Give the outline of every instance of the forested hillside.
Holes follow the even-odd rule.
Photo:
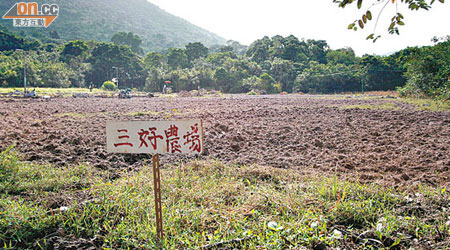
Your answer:
[[[142,46],[145,51],[161,51],[173,47],[181,47],[190,42],[195,42],[199,41],[208,46],[225,43],[225,39],[192,24],[183,19],[177,17],[144,0],[49,0],[44,3],[57,3],[60,8],[59,16],[51,26],[47,29],[25,28],[12,28],[12,20],[1,20],[0,24],[6,26],[15,32],[19,33],[23,36],[27,35],[46,41],[57,38],[61,38],[67,41],[79,39],[84,40],[93,40],[109,42],[113,34],[120,31],[131,32],[139,35],[143,41]],[[2,0],[0,3],[0,12],[2,15],[18,1],[12,0]],[[43,0],[37,0],[33,2],[43,3]]]
[[[201,88],[220,90],[225,93],[277,93],[281,92],[326,93],[335,93],[361,91],[393,90],[398,89],[402,95],[440,97],[446,99],[450,98],[450,83],[447,79],[450,74],[450,45],[449,38],[436,39],[436,44],[432,46],[407,48],[388,56],[366,55],[358,58],[351,48],[330,49],[326,41],[299,39],[295,36],[281,37],[283,36],[265,37],[252,43],[248,48],[236,42],[229,41],[226,45],[209,48],[200,42],[188,43],[182,48],[172,48],[163,53],[153,51],[143,55],[139,46],[140,38],[136,34],[120,32],[115,34],[112,43],[76,40],[65,43],[45,43],[20,37],[0,26],[0,85],[6,87],[17,87],[23,85],[23,51],[16,51],[21,48],[25,51],[27,63],[27,76],[30,86],[43,87],[83,87],[91,85],[101,87],[105,81],[109,81],[113,78],[119,78],[121,87],[131,87],[147,91],[161,91],[166,81],[171,81],[170,87],[175,91],[190,90]]]

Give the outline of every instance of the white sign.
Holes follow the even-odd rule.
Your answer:
[[[191,120],[187,121],[134,121],[112,122],[107,122],[106,130],[107,138],[107,151],[110,153],[137,153],[154,154],[189,154],[193,155],[202,153],[204,148],[203,125],[201,120]]]

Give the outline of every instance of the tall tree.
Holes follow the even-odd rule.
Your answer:
[[[172,69],[175,69],[179,67],[182,68],[187,68],[189,67],[189,63],[188,58],[186,54],[184,49],[174,48],[172,48],[169,52],[167,56],[168,64]]]
[[[84,53],[90,48],[88,46],[84,41],[78,40],[74,41],[71,41],[65,44],[62,53],[62,55],[67,56],[67,55],[76,56],[80,56]]]
[[[112,42],[118,45],[126,45],[130,47],[133,52],[139,54],[143,54],[143,49],[141,48],[142,40],[139,36],[131,32],[118,32],[112,36],[111,41]]]
[[[419,96],[423,95],[433,97],[439,97],[445,99],[450,100],[450,44],[450,40],[448,37],[447,41],[440,42],[433,46],[428,46],[414,49],[410,55],[407,64],[407,73],[405,74],[408,80],[406,86],[401,91],[403,95]]]
[[[146,65],[150,68],[156,67],[160,67],[163,65],[164,61],[164,56],[156,52],[149,52],[145,57],[144,61]]]
[[[20,49],[29,50],[38,48],[41,44],[36,40],[31,40],[25,39],[9,32],[7,29],[0,26],[1,27],[0,32],[0,51],[4,51]]]
[[[208,54],[208,48],[204,46],[201,42],[197,42],[193,43],[190,43],[186,45],[185,53],[187,56],[189,62],[193,62],[196,59],[202,57],[206,57]]]
[[[119,80],[121,83],[120,87],[143,87],[148,73],[143,64],[136,54],[134,54],[128,46],[121,46],[111,43],[98,43],[94,49],[88,61],[93,66],[87,75],[87,82],[93,83],[94,85],[99,87],[104,81],[109,80],[116,76],[116,72],[112,67],[118,67],[119,76]]]
[[[343,49],[331,50],[327,51],[327,62],[333,64],[342,64],[349,65],[357,63],[357,58],[352,48],[341,48]]]

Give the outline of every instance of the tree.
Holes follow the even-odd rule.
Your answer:
[[[160,67],[162,66],[164,62],[164,56],[156,52],[149,52],[145,57],[144,61],[146,65],[150,68],[156,67]]]
[[[179,67],[182,68],[187,68],[189,67],[189,63],[188,58],[185,52],[185,50],[177,48],[172,48],[169,52],[167,56],[168,64],[172,69],[175,69]]]
[[[136,54],[134,54],[128,46],[121,46],[111,43],[102,43],[97,44],[88,60],[87,60],[92,66],[86,77],[88,82],[93,83],[95,86],[100,87],[102,83],[115,77],[116,77],[116,71],[112,68],[118,66],[120,82],[119,87],[144,87],[148,73],[140,59]]]
[[[1,28],[0,31],[0,51],[6,51],[20,49],[29,50],[33,49],[37,49],[40,45],[40,43],[36,40],[30,40],[22,38],[16,35],[11,33],[5,28]]]
[[[87,44],[84,41],[78,40],[74,41],[71,41],[65,44],[64,47],[64,48],[61,54],[64,56],[73,56],[75,57],[83,55],[89,48]]]
[[[308,41],[307,39],[307,43],[309,54],[309,58],[320,63],[326,64],[327,60],[326,55],[329,48],[328,43],[324,40],[317,40],[309,39]]]
[[[359,61],[358,60],[352,48],[344,48],[340,49],[334,50],[329,50],[327,53],[326,58],[327,56],[327,62],[333,64],[344,64],[348,66],[349,65],[355,64]]]
[[[406,64],[407,68],[407,73],[405,74],[408,80],[406,86],[400,89],[400,93],[403,95],[437,97],[450,100],[450,83],[448,78],[450,77],[450,38],[447,41],[441,42],[433,46],[429,46],[415,49],[409,56],[409,60]]]
[[[227,46],[223,46],[218,50],[222,53],[231,52],[233,52],[233,47],[228,45]]]
[[[66,88],[71,86],[71,83],[69,78],[71,73],[73,73],[71,71],[67,66],[67,65],[61,62],[56,62],[52,64],[44,64],[42,69],[41,70],[41,84],[39,84],[43,87],[61,87]]]
[[[23,55],[19,55],[19,52],[15,52],[13,55],[9,56],[0,53],[0,86],[3,87],[15,87],[23,85],[23,82],[20,80],[24,78],[19,78],[19,72],[23,72],[23,67],[21,71],[20,66],[23,65],[23,61],[19,61],[22,56],[23,59]]]
[[[235,83],[232,78],[228,71],[226,69],[222,67],[218,67],[215,71],[214,76],[214,78],[218,87],[220,90],[220,91],[228,93],[231,89],[232,88],[234,83]]]
[[[239,42],[231,40],[228,40],[225,47],[231,47],[233,52],[238,55],[244,55],[247,50],[248,50],[248,46],[240,44]],[[224,48],[223,46],[220,50],[223,52],[222,49]]]
[[[145,91],[151,91],[155,92],[162,91],[164,84],[165,77],[165,73],[162,69],[162,68],[151,67],[149,71],[148,77],[146,79],[145,87]]]
[[[269,74],[265,73],[264,73],[259,77],[261,80],[261,88],[269,93],[274,93],[278,91],[275,85],[275,80]]]
[[[370,56],[365,56],[360,60],[360,64],[363,69],[364,77],[364,88],[369,91],[390,90],[395,90],[396,87],[401,86],[405,84],[405,79],[403,76],[405,70],[402,63],[398,63],[394,60],[394,56],[390,57],[386,57],[376,56],[368,55]]]
[[[359,69],[353,65],[349,66],[341,64],[331,65],[333,64],[321,64],[315,61],[311,61],[306,69],[299,75],[297,77],[294,83],[294,91],[300,91],[306,93],[337,93],[349,91],[360,91],[360,84],[361,74]]]
[[[344,8],[351,5],[356,5],[358,9],[362,9],[363,3],[371,3],[371,5],[364,13],[360,18],[349,24],[348,29],[358,30],[358,26],[360,29],[364,29],[368,22],[372,20],[373,15],[369,8],[376,4],[381,4],[383,5],[380,11],[379,11],[377,19],[375,21],[375,28],[376,28],[380,15],[383,11],[390,3],[395,5],[396,10],[399,4],[407,5],[407,8],[411,10],[429,10],[432,6],[435,0],[378,0],[364,0],[357,0],[359,1],[351,0],[333,0],[333,3],[337,3],[339,7]],[[388,28],[389,34],[395,34],[399,35],[399,26],[405,25],[404,16],[400,13],[397,10],[396,13],[391,19],[391,22]],[[372,33],[365,39],[372,39],[375,43],[375,41],[382,36]],[[445,0],[438,0],[439,2],[444,3]]]
[[[272,42],[269,37],[266,36],[262,39],[256,40],[256,41],[252,43],[246,53],[246,56],[250,57],[252,60],[259,63],[269,59],[269,48],[271,47],[272,43]]]
[[[117,45],[126,45],[130,47],[133,52],[139,54],[143,54],[143,49],[141,48],[142,40],[139,36],[131,32],[118,32],[112,36],[111,41]]]
[[[272,61],[271,66],[270,73],[273,77],[275,81],[281,83],[282,89],[282,91],[291,92],[292,92],[293,82],[295,81],[296,75],[296,69],[293,62],[288,60],[284,60],[279,58],[276,58]]]
[[[215,66],[223,65],[228,58],[230,58],[234,59],[238,57],[232,52],[221,52],[219,53],[209,54],[207,58],[207,61]]]
[[[307,50],[307,44],[303,41],[299,41],[295,36],[291,35],[292,36],[286,37],[283,41],[283,47],[281,57],[283,59],[298,62],[309,60],[307,56],[309,54]]]
[[[186,45],[185,53],[187,56],[188,60],[190,63],[197,59],[201,57],[206,57],[208,54],[208,48],[203,45],[203,44],[199,42],[194,42],[196,43],[190,43]]]

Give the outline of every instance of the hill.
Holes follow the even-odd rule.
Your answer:
[[[157,6],[144,0],[45,0],[34,0],[40,4],[45,3],[55,3],[59,4],[60,10],[59,16],[48,29],[36,28],[13,28],[13,24],[11,20],[1,20],[0,24],[8,27],[13,31],[22,35],[31,36],[43,40],[51,38],[60,38],[64,40],[71,40],[78,39],[87,40],[94,39],[100,41],[110,41],[112,35],[120,31],[133,32],[137,34],[142,38],[143,42],[142,46],[145,51],[160,51],[172,47],[181,47],[190,42],[201,42],[207,46],[218,44],[224,44],[226,40],[183,19],[175,16],[161,9]],[[0,3],[0,13],[2,15],[18,1],[14,0],[2,0]]]

